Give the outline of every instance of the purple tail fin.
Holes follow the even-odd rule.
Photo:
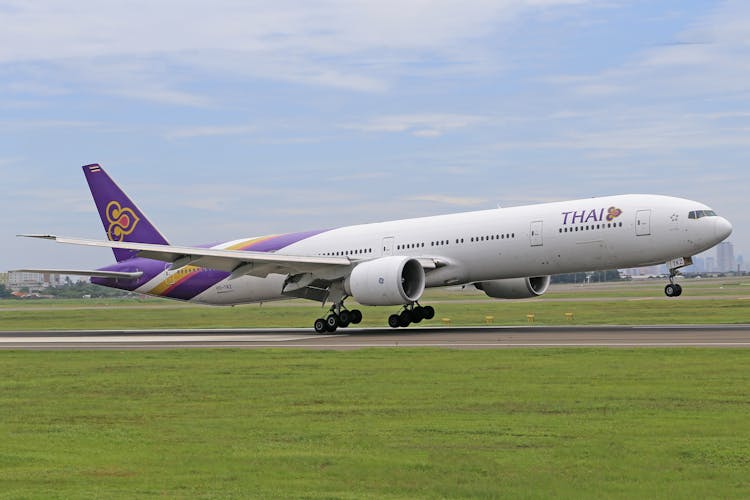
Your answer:
[[[141,243],[168,244],[167,240],[145,216],[141,211],[98,164],[84,165],[83,170],[109,240],[135,242]],[[127,260],[135,256],[135,251],[120,249],[113,249],[116,260],[120,262]]]

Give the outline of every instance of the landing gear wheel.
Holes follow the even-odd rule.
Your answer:
[[[350,318],[350,320],[352,324],[359,324],[362,320],[362,314],[360,310],[355,309],[355,310],[350,311],[351,320]]]
[[[339,312],[338,318],[339,326],[343,328],[344,328],[348,327],[351,322],[351,312],[347,310],[343,309]]]
[[[675,297],[679,295],[681,291],[679,287],[679,285],[673,284],[670,283],[665,286],[664,292],[667,297]]]
[[[420,323],[424,317],[423,312],[423,308],[420,306],[415,306],[410,312],[410,318],[411,322],[416,323]]]
[[[335,332],[339,325],[339,321],[337,316],[334,314],[330,314],[326,319],[326,330],[329,332]]]
[[[409,310],[405,310],[400,313],[399,318],[399,326],[403,327],[407,327],[410,325],[411,321],[411,313]]]
[[[677,284],[674,284],[675,290],[676,288],[676,292],[675,296],[680,296],[682,293],[682,289],[681,285]]]
[[[422,315],[425,319],[430,320],[434,318],[435,312],[434,308],[433,307],[428,305],[429,306],[424,306],[422,309]]]
[[[388,325],[392,328],[398,328],[400,325],[400,316],[396,314],[393,314],[389,316],[388,321]]]
[[[315,320],[314,324],[314,328],[315,332],[319,334],[324,333],[327,331],[326,325],[326,321],[322,318],[319,318]]]

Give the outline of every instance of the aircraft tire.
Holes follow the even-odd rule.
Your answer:
[[[400,316],[396,314],[393,314],[389,316],[388,321],[388,325],[392,328],[398,328],[400,325]]]
[[[420,323],[424,317],[423,307],[417,306],[410,311],[410,318],[411,322],[416,323]]]
[[[434,319],[435,311],[433,307],[428,305],[429,306],[424,306],[422,309],[422,314],[424,318],[424,319],[431,320],[433,317]]]
[[[350,310],[351,316],[351,323],[354,324],[359,324],[362,320],[362,312],[359,310],[355,309],[351,311]]]
[[[671,284],[667,284],[664,289],[664,292],[666,296],[670,297],[674,297],[678,296],[678,291],[677,287],[678,285]]]
[[[337,316],[334,314],[330,314],[326,319],[326,330],[329,332],[335,332],[339,325],[339,321]]]
[[[341,310],[338,316],[338,322],[340,327],[344,328],[348,327],[351,322],[351,312],[347,310]]]
[[[315,320],[314,325],[314,329],[316,333],[321,334],[326,332],[327,331],[326,322],[323,318],[319,318]]]
[[[406,310],[405,310],[400,313],[399,318],[399,326],[404,327],[408,327],[411,323],[411,315],[410,311]]]

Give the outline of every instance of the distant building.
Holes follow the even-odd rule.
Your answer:
[[[0,285],[7,286],[8,286],[8,274],[7,272],[5,273],[0,273]]]
[[[716,262],[714,257],[706,257],[705,262],[705,272],[712,273],[717,271],[715,263]]]
[[[652,266],[636,268],[629,268],[620,270],[621,275],[625,277],[638,278],[655,277],[663,274],[663,273],[659,265],[655,266]]]
[[[687,272],[702,273],[706,272],[706,266],[705,259],[700,257],[693,257],[693,265],[685,268],[686,273]]]
[[[717,247],[717,272],[731,272],[736,271],[736,260],[735,262],[733,243],[724,241],[718,244]]]
[[[745,269],[743,256],[741,255],[737,255],[736,258],[736,263],[737,267],[740,271],[744,271]]]
[[[59,275],[46,273],[14,272],[12,271],[8,273],[8,286],[11,290],[16,291],[23,289],[28,289],[32,291],[43,289],[53,286],[57,286],[61,283]]]

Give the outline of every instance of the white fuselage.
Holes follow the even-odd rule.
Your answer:
[[[347,256],[355,263],[391,255],[400,255],[435,259],[443,264],[426,272],[426,287],[435,287],[502,279],[652,265],[666,262],[675,258],[691,256],[710,248],[728,236],[732,226],[723,218],[717,216],[689,219],[689,211],[709,210],[704,204],[685,199],[653,195],[621,195],[392,221],[343,227],[312,236],[279,250],[279,254],[302,255]],[[223,305],[286,299],[281,293],[286,276],[271,274],[264,278],[248,276],[232,280],[225,279],[195,297],[194,302]],[[137,290],[146,294],[165,278],[161,275]],[[227,248],[234,242],[228,242],[214,248]]]

